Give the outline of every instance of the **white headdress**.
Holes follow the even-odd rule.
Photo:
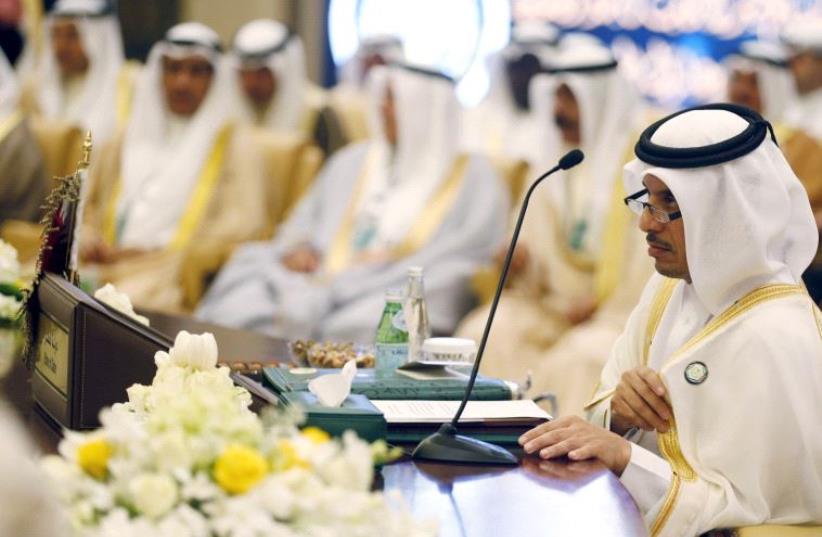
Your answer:
[[[274,20],[266,19],[259,19],[247,23],[239,29],[234,39],[233,50],[234,60],[238,68],[244,65],[264,66],[271,70],[276,80],[276,92],[265,114],[263,125],[274,130],[295,130],[299,128],[305,109],[306,78],[305,55],[301,39],[290,32],[286,26]],[[238,90],[248,118],[254,118],[256,113],[238,85]]]
[[[742,44],[739,54],[732,56],[724,62],[730,71],[748,72],[756,74],[760,94],[762,99],[763,115],[770,120],[775,121],[780,120],[787,106],[796,99],[796,92],[793,80],[787,64],[788,54],[786,49],[777,43],[758,41],[747,41]]]
[[[813,18],[796,22],[786,25],[780,37],[782,41],[794,52],[810,51],[822,56],[822,24]]]
[[[636,122],[640,116],[642,104],[639,94],[617,70],[617,64],[610,50],[595,38],[568,34],[560,43],[551,65],[550,73],[536,76],[531,83],[530,92],[538,129],[529,149],[530,159],[540,170],[553,167],[563,151],[560,133],[554,121],[554,103],[556,89],[563,84],[567,85],[577,100],[580,117],[580,147],[586,155],[585,172],[591,179],[588,233],[593,239],[593,245],[597,245],[613,195],[613,186]],[[563,203],[563,181],[555,180],[550,183],[549,190]]]
[[[818,140],[822,140],[822,88],[817,88],[807,93],[800,95],[785,112],[784,120],[786,124],[810,134]],[[817,20],[810,18],[786,26],[781,38],[793,54],[809,52],[818,57],[822,57],[822,24]]]
[[[488,56],[486,61],[490,82],[488,92],[480,104],[466,112],[463,144],[470,151],[498,153],[507,158],[524,159],[530,160],[527,147],[533,139],[538,126],[533,118],[533,102],[530,102],[530,110],[523,110],[517,106],[511,87],[510,78],[507,70],[509,62],[515,61],[527,54],[533,55],[539,62],[541,66],[547,68],[554,53],[560,30],[550,24],[527,22],[512,27],[510,43],[497,53]]]
[[[726,103],[691,108],[664,118],[644,131],[636,148],[638,158],[624,167],[627,192],[641,191],[643,178],[648,174],[656,176],[666,184],[677,200],[683,219],[688,266],[694,290],[702,303],[714,316],[755,288],[771,282],[797,283],[817,251],[818,234],[806,191],[793,172],[773,139],[770,125],[754,111]]]
[[[105,140],[112,134],[116,123],[116,108],[117,81],[124,59],[121,31],[117,16],[110,12],[107,2],[103,0],[59,0],[47,19],[41,60],[38,64],[39,80],[38,102],[45,118],[64,120],[91,131],[96,143]],[[74,22],[80,35],[85,53],[89,61],[88,69],[83,79],[79,97],[72,103],[66,103],[66,92],[53,50],[50,34],[50,29],[54,21],[68,18]]]
[[[123,190],[118,204],[119,242],[121,246],[153,248],[166,246],[172,238],[219,132],[225,125],[231,114],[230,77],[226,63],[221,53],[219,38],[213,30],[199,23],[181,23],[170,29],[164,39],[152,48],[146,66],[142,72],[135,92],[133,110],[123,143],[122,172]],[[191,118],[177,118],[168,108],[162,81],[162,61],[164,56],[177,57],[201,56],[209,60],[215,69],[207,95]],[[169,129],[173,122],[182,123],[182,132],[169,141]]]
[[[361,216],[376,219],[374,245],[385,246],[394,245],[403,238],[429,199],[446,178],[457,155],[458,133],[456,129],[459,107],[454,91],[454,82],[442,74],[415,67],[394,65],[390,67],[375,67],[368,75],[370,129],[373,135],[366,187],[358,211]],[[389,83],[393,93],[397,127],[397,144],[393,149],[385,136],[380,110]]]
[[[404,51],[402,41],[398,36],[386,34],[376,34],[361,38],[357,51],[339,70],[339,83],[357,87],[364,85],[363,60],[370,55],[377,54],[382,56],[387,63],[400,63],[404,61]]]

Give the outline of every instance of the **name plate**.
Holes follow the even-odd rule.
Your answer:
[[[88,429],[99,427],[98,415],[101,409],[127,399],[126,389],[134,383],[149,384],[155,372],[153,357],[157,350],[168,350],[171,342],[167,337],[103,305],[64,279],[52,274],[45,274],[37,289],[37,317],[35,338],[32,347],[34,365],[32,388],[35,401],[59,426],[71,429]]]
[[[68,330],[63,328],[46,315],[41,313],[38,321],[35,365],[35,369],[55,388],[64,396],[68,396],[69,359],[70,353]]]

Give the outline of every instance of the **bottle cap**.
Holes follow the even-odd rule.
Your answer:
[[[419,266],[412,266],[408,268],[408,275],[410,276],[417,277],[421,277],[423,274],[423,267]]]
[[[401,302],[403,299],[403,291],[395,288],[390,288],[385,290],[385,298],[386,302]]]

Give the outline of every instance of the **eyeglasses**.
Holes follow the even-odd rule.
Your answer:
[[[624,202],[632,212],[640,216],[644,213],[645,209],[648,209],[652,217],[657,222],[665,224],[682,217],[681,211],[677,211],[669,213],[655,207],[648,202],[640,201],[639,198],[648,194],[648,190],[644,189],[624,198]]]

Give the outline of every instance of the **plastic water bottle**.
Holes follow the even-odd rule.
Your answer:
[[[383,375],[391,372],[401,365],[405,364],[408,359],[408,335],[403,307],[403,296],[399,291],[391,289],[386,291],[385,298],[386,302],[377,331],[375,340],[376,354],[376,370],[378,375]]]
[[[425,340],[431,337],[431,333],[424,293],[423,272],[423,267],[409,267],[406,292],[405,312],[409,346],[409,361],[418,361],[422,359],[422,347]]]

